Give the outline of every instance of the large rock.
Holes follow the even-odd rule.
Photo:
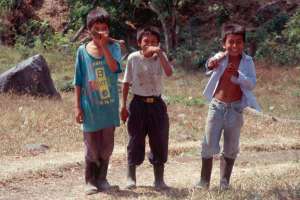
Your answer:
[[[47,64],[43,56],[39,55],[34,56],[29,58],[16,65],[16,66],[1,74],[0,77],[0,93],[12,92],[18,94],[29,94],[35,96],[45,96],[58,98],[62,98],[55,88],[53,82],[51,78],[49,69]]]

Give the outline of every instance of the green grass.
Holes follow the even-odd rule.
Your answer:
[[[199,106],[201,107],[205,105],[205,100],[203,98],[199,97],[191,97],[193,96],[188,97],[177,95],[173,95],[175,96],[165,96],[165,101],[169,104],[180,104],[186,106]]]

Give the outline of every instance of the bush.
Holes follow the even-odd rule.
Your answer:
[[[184,43],[176,48],[175,54],[173,51],[173,57],[176,57],[176,65],[186,69],[199,68],[204,68],[207,59],[219,51],[220,51],[220,42],[219,38],[215,38],[214,40],[209,42],[200,40],[199,39],[195,41],[191,44]]]
[[[289,17],[285,14],[281,14],[273,19],[260,28],[253,34],[249,34],[246,38],[256,40],[258,48],[255,57],[259,59],[267,59],[274,63],[277,63],[283,65],[292,65],[299,64],[300,62],[300,9],[291,17]]]

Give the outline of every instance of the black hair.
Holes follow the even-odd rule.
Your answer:
[[[222,36],[222,42],[225,43],[227,35],[231,34],[240,35],[243,37],[243,41],[245,42],[246,38],[246,31],[244,26],[237,24],[227,24],[223,25],[222,29],[222,33],[221,38]]]
[[[152,34],[153,35],[157,37],[158,42],[160,42],[160,32],[158,28],[153,26],[146,26],[146,27],[139,29],[138,28],[137,35],[137,39],[138,43],[140,43],[144,35]]]
[[[89,12],[87,16],[86,24],[88,28],[88,29],[92,29],[91,28],[94,24],[98,22],[107,24],[108,26],[109,22],[109,15],[107,11],[104,8],[98,7]]]

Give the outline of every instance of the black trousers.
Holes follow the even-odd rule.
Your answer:
[[[140,165],[144,161],[145,153],[145,141],[147,134],[149,138],[149,145],[151,150],[148,156],[150,163],[154,165],[159,164],[163,164],[167,161],[168,153],[169,124],[169,118],[167,113],[167,109],[166,105],[163,100],[159,97],[155,97],[153,102],[148,99],[135,95],[129,106],[128,130],[129,138],[129,142],[127,147],[128,157],[128,165]]]

